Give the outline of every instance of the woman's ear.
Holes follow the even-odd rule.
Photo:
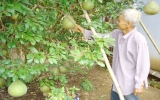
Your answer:
[[[127,22],[127,27],[129,28],[133,28],[133,26],[131,22]]]

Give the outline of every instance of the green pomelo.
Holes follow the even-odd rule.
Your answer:
[[[46,93],[50,92],[50,88],[46,85],[44,85],[40,87],[41,92]]]
[[[19,97],[24,95],[25,93],[26,95],[27,90],[27,86],[22,82],[19,80],[13,82],[9,85],[8,89],[8,93],[12,96],[15,97]]]
[[[16,15],[12,15],[11,18],[12,20],[16,21],[18,18],[19,14],[14,14]]]
[[[150,1],[145,5],[143,9],[144,13],[148,14],[149,15],[154,15],[158,13],[160,8],[159,5],[154,1],[152,0]]]
[[[7,56],[8,52],[6,50],[2,50],[2,54],[3,56]]]
[[[4,78],[0,78],[0,87],[3,87],[5,84],[5,79]]]
[[[83,1],[82,4],[82,8],[85,10],[90,10],[94,8],[94,2],[90,0],[86,0],[88,1]]]
[[[75,27],[76,21],[74,20],[72,16],[68,15],[65,15],[67,16],[63,19],[62,23],[62,27],[68,29],[76,28]]]
[[[56,67],[52,68],[50,71],[50,73],[54,73],[55,75],[59,75],[60,73],[59,69]]]
[[[64,74],[67,73],[68,70],[64,67],[62,66],[59,67],[60,72]]]

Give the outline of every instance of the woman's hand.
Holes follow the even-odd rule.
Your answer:
[[[75,32],[85,33],[84,32],[84,28],[79,25],[76,24],[76,27],[72,29],[71,30]]]
[[[144,86],[144,82],[141,87],[139,89],[135,88],[134,91],[134,95],[136,96],[140,95],[143,91]]]

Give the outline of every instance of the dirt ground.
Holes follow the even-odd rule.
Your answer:
[[[109,100],[110,98],[110,93],[111,85],[112,81],[110,76],[109,73],[106,68],[102,68],[98,66],[94,66],[92,69],[88,70],[87,69],[88,74],[83,74],[79,73],[69,74],[67,76],[68,81],[67,86],[75,86],[81,90],[78,91],[77,92],[79,95],[80,100]],[[37,83],[32,82],[34,83],[28,84],[27,83],[28,89],[27,94],[26,94],[23,96],[18,98],[14,98],[9,95],[8,96],[7,89],[5,88],[0,89],[0,100],[44,100],[45,98],[41,92],[40,91],[37,84]],[[150,86],[148,90],[144,90],[143,94],[140,95],[140,100],[160,100],[160,89],[154,88]],[[91,92],[87,92],[81,89],[80,85],[81,81],[82,78],[86,78],[90,81],[91,81],[93,85],[93,90],[92,88]],[[152,76],[149,76],[150,79],[152,79]]]

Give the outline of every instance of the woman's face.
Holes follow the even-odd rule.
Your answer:
[[[128,22],[124,20],[124,19],[123,15],[119,15],[117,19],[117,23],[118,29],[123,30],[125,30],[127,28]]]

